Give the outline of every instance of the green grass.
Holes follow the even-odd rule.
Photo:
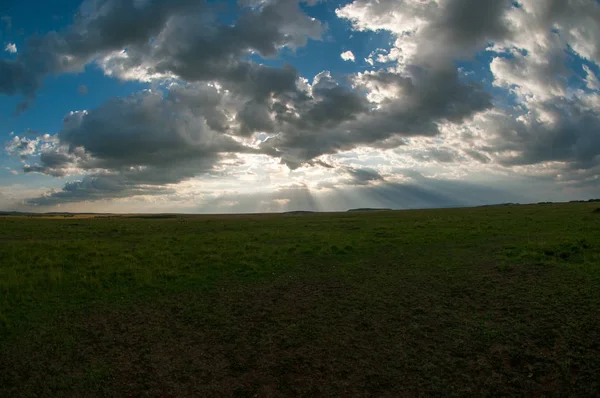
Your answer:
[[[600,214],[595,203],[386,212],[290,215],[117,217],[0,217],[0,396],[269,396],[570,395],[591,396],[600,391],[600,293]]]

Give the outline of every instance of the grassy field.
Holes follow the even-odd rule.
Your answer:
[[[220,216],[0,217],[0,396],[276,396],[561,395],[594,396],[600,387],[600,203],[580,203],[437,210],[293,215]]]

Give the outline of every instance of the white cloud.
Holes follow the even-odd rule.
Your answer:
[[[124,50],[123,50],[110,53],[96,61],[107,77],[108,76],[115,77],[121,80],[128,81],[136,81],[148,83],[158,81],[168,80],[175,77],[168,73],[155,73],[148,71],[151,69],[149,65],[137,65],[131,62],[129,54]]]
[[[355,62],[355,57],[351,50],[350,52],[349,50],[340,54],[341,58],[345,61],[348,61]]]
[[[596,75],[588,66],[584,65],[583,64],[583,68],[586,73],[586,79],[587,87],[592,90],[595,90],[600,91],[600,81]]]
[[[5,47],[5,51],[13,54],[17,53],[17,47],[15,43],[8,43]]]
[[[152,87],[128,98],[112,99],[96,109],[67,115],[63,129],[51,138],[12,136],[5,149],[24,163],[24,171],[60,176],[78,175],[82,179],[31,203],[50,206],[85,200],[128,200],[135,195],[154,201],[185,196],[177,186],[199,178],[202,198],[234,189],[240,195],[257,195],[253,200],[269,209],[296,208],[298,203],[285,195],[273,197],[260,195],[290,185],[305,188],[286,191],[307,199],[306,190],[353,186],[378,186],[381,194],[392,195],[380,186],[410,178],[424,186],[434,178],[466,179],[477,173],[532,176],[546,182],[595,184],[600,167],[600,73],[600,5],[597,1],[531,0],[351,0],[335,11],[338,17],[347,19],[355,30],[376,32],[387,29],[386,43],[373,39],[371,48],[360,48],[368,70],[339,77],[338,71],[323,70],[313,78],[301,76],[302,68],[272,66],[248,59],[251,53],[274,58],[282,48],[296,49],[323,35],[326,25],[304,13],[297,0],[239,1],[240,19],[226,25],[211,11],[194,1],[155,2],[144,0],[123,0],[95,8],[61,33],[48,34],[38,45],[20,49],[21,57],[0,60],[0,94],[33,96],[46,75],[79,71],[88,63],[97,63],[107,76],[145,83]],[[243,201],[233,194],[219,198],[220,207],[244,208]],[[357,62],[352,50],[339,54],[344,61]],[[491,57],[474,57],[486,49]],[[412,196],[423,192],[405,187]],[[582,59],[585,65],[575,65],[570,61]],[[256,192],[243,192],[251,186]]]

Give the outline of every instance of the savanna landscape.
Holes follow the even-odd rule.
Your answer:
[[[253,215],[9,215],[0,217],[0,397],[92,396],[262,396],[496,396],[500,395],[555,396],[594,396],[600,389],[600,203],[566,203],[429,210]]]

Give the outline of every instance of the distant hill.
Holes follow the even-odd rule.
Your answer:
[[[509,203],[503,203],[491,204],[476,206],[479,207],[490,207],[507,206],[517,206],[521,204],[517,203],[507,202]],[[544,202],[542,203],[538,203],[541,204],[549,204],[553,202]]]
[[[349,209],[348,212],[361,212],[378,211],[390,211],[393,209],[385,208],[358,208],[354,209]]]
[[[296,215],[305,214],[311,214],[316,213],[313,211],[290,211],[282,213],[285,214]]]

